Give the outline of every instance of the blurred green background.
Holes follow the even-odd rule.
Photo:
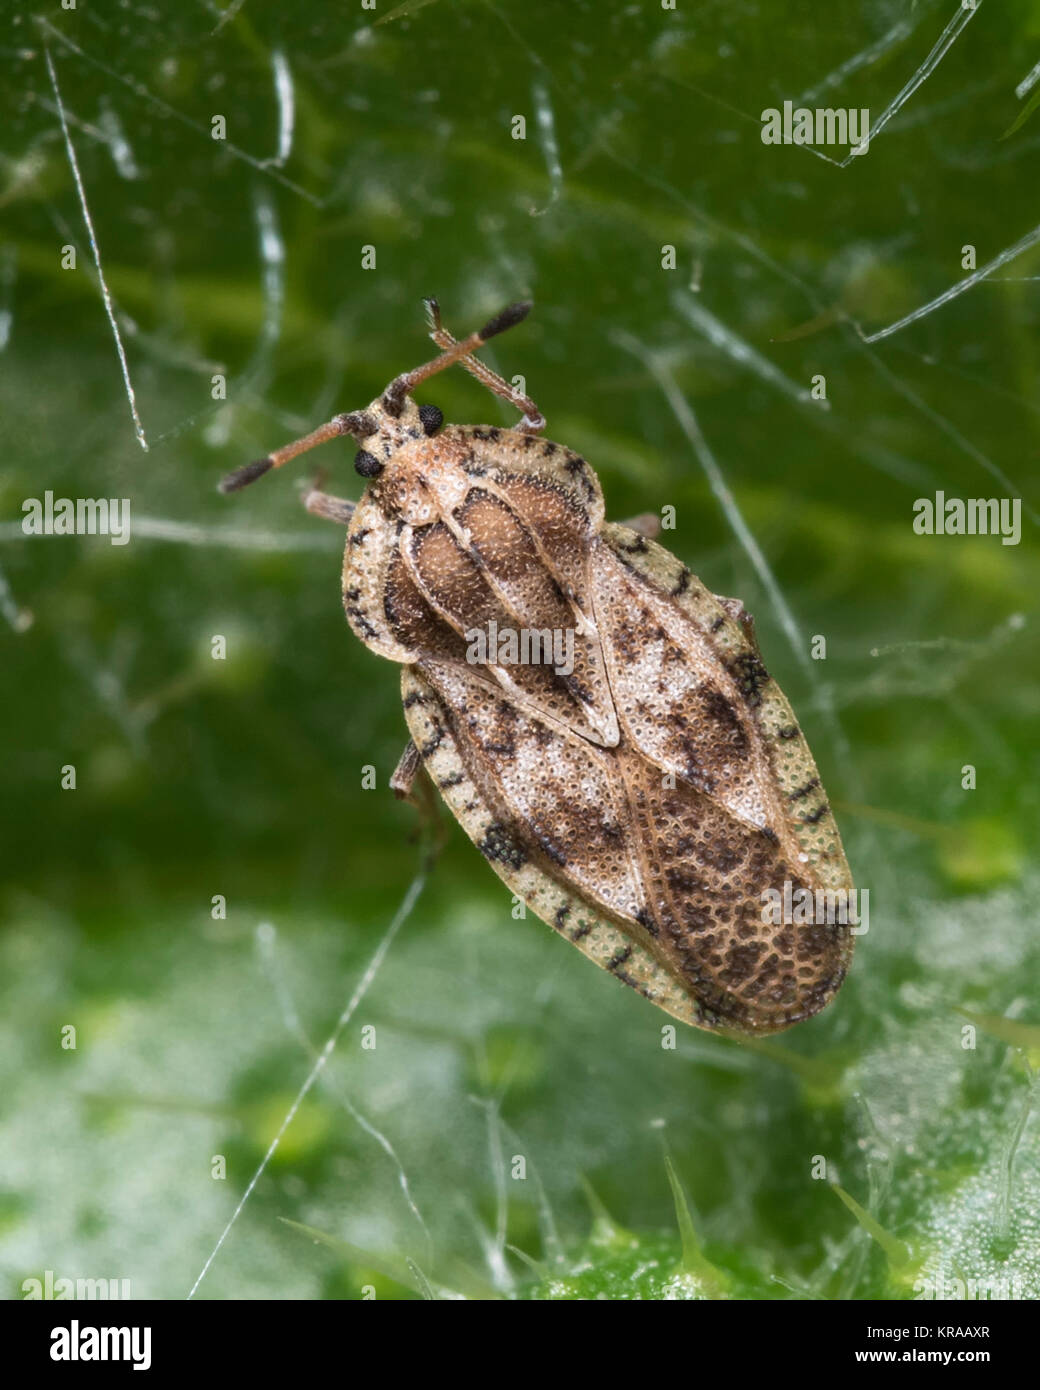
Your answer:
[[[1033,1069],[1040,1061],[1035,620],[1040,248],[873,347],[862,340],[963,279],[963,246],[984,266],[1040,223],[1040,120],[1014,92],[1040,57],[1040,4],[834,3],[413,0],[405,5],[174,4],[161,0],[14,15],[0,128],[1,688],[5,718],[0,1026],[0,1292],[16,1299],[31,1276],[129,1278],[136,1297],[186,1295],[419,867],[416,816],[386,789],[405,738],[394,669],[364,651],[347,630],[339,598],[341,533],[301,512],[302,466],[230,499],[214,492],[220,474],[377,393],[390,377],[428,356],[420,299],[436,293],[455,332],[528,294],[533,316],[484,353],[505,375],[523,374],[556,437],[593,461],[613,518],[674,505],[671,547],[718,593],[740,596],[756,617],[762,650],[809,734],[871,916],[850,979],[827,1012],[777,1039],[747,1047],[680,1027],[675,1050],[661,1047],[665,1018],[533,920],[513,920],[509,895],[458,829],[199,1292],[199,1297],[521,1296],[914,1298],[936,1278],[984,1281],[1040,1297],[1040,1166]],[[923,79],[862,157],[761,143],[761,111],[784,102],[869,108],[873,125],[916,73]],[[50,489],[58,496],[131,498],[133,539],[23,537],[21,503]],[[954,497],[1022,497],[1022,541],[914,535],[913,502],[940,489]],[[150,450],[139,448],[65,143],[48,48]],[[508,424],[516,417],[459,371],[427,390],[452,421]],[[357,496],[349,445],[318,454],[333,492]],[[683,1246],[666,1164],[670,1156],[691,1217]],[[924,65],[949,24],[964,25],[932,70]],[[724,488],[761,552],[738,536]],[[806,394],[822,373],[827,406]]]

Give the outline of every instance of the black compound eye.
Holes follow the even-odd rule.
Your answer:
[[[442,427],[444,419],[443,413],[436,405],[421,405],[419,409],[419,416],[424,431],[427,436],[433,436]]]
[[[375,478],[383,471],[385,465],[372,454],[362,449],[357,452],[354,461],[354,466],[358,474],[365,478]]]

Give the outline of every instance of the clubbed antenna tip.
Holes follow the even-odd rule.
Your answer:
[[[479,336],[484,342],[514,326],[526,318],[532,307],[532,301],[523,301],[510,305],[489,321],[479,332]]]
[[[273,460],[269,455],[239,467],[226,475],[218,485],[218,491],[223,494],[231,493],[240,489],[251,483],[271,469],[273,465]]]

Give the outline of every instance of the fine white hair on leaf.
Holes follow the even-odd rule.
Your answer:
[[[824,91],[837,86],[846,78],[872,64],[912,34],[916,22],[902,17],[884,34],[874,42],[850,57],[829,74],[801,93],[794,104],[804,105]]]
[[[44,47],[44,55],[59,114],[66,151],[76,187],[96,269],[102,299],[114,339],[136,437],[142,449],[148,451],[148,443],[138,411],[127,360],[109,289],[103,273],[100,250],[86,197],[84,186],[75,152],[52,58],[49,47]]]
[[[120,121],[114,110],[106,105],[99,118],[98,128],[101,136],[110,151],[115,167],[120,176],[127,180],[135,180],[141,177],[131,146]]]
[[[642,361],[660,388],[680,427],[692,446],[730,526],[748,557],[769,597],[779,622],[798,661],[807,670],[811,669],[803,635],[761,548],[747,524],[689,405],[668,368],[648,347],[620,329],[610,334],[616,344]]]
[[[110,107],[105,106],[95,124],[76,116],[66,108],[65,117],[70,127],[82,133],[92,140],[106,147],[109,151],[118,175],[127,180],[136,180],[141,176],[127,138],[118,117]],[[34,100],[38,106],[56,115],[60,114],[56,104],[36,94]]]
[[[207,140],[212,140],[209,128],[194,120],[153,93],[145,84],[126,76],[86,51],[43,18],[37,16],[37,23],[51,39],[62,44],[67,50],[130,90],[134,95],[167,117],[192,130]],[[323,206],[323,200],[288,178],[269,162],[248,153],[229,139],[220,141],[220,148],[232,157],[244,162],[317,207]]]
[[[270,981],[287,1031],[314,1060],[318,1054],[305,1029],[280,967],[276,954],[277,931],[271,923],[265,922],[257,925],[256,940],[262,963]],[[326,1073],[324,1077],[325,1086],[334,1094],[351,1118],[380,1146],[397,1170],[398,1182],[407,1205],[421,1229],[425,1242],[427,1263],[433,1263],[433,1247],[430,1232],[413,1196],[410,1183],[403,1165],[390,1140],[356,1107],[342,1088]]]
[[[695,329],[733,360],[744,365],[792,399],[803,405],[811,401],[810,392],[785,374],[770,361],[733,332],[729,327],[704,307],[703,303],[678,290],[672,297],[673,304]],[[830,401],[813,402],[815,408],[830,409]]]
[[[279,532],[261,529],[215,526],[158,517],[132,515],[131,532],[133,540],[145,539],[192,546],[275,552],[328,551],[342,549],[342,541],[330,533],[317,531]],[[0,523],[0,541],[27,540],[32,538],[23,530],[22,522]]]
[[[871,124],[869,141],[873,142],[935,70],[983,2],[978,0],[972,8],[958,8],[927,56],[892,100]],[[801,95],[794,104],[801,105],[815,97],[822,91],[837,86],[842,80],[875,61],[896,46],[912,33],[914,24],[901,19],[884,35],[873,44],[853,56]],[[854,147],[843,159],[836,159],[810,144],[800,144],[798,148],[835,167],[844,169],[855,159],[866,153],[867,145],[866,141],[860,146]]]
[[[954,43],[981,6],[983,0],[979,0],[971,7],[965,9],[959,1],[957,9],[927,56],[876,120],[872,122],[870,137],[871,143],[898,113],[909,99],[933,73]],[[841,163],[843,167],[858,155],[853,150]]]
[[[21,607],[15,600],[5,575],[0,570],[0,612],[15,633],[21,633],[27,631],[34,621],[34,616],[31,611]]]
[[[193,1297],[223,1246],[306,1097],[315,1084],[333,1053],[341,1035],[374,981],[391,946],[401,927],[410,915],[427,879],[428,867],[425,859],[416,871],[398,909],[373,954],[365,971],[346,1004],[320,1052],[316,1057],[278,1129],[187,1295],[189,1300]]]
[[[278,167],[283,166],[288,159],[291,152],[293,138],[295,117],[294,88],[292,74],[286,55],[280,48],[271,53],[271,59],[278,110],[277,154],[268,164]]]
[[[947,288],[943,293],[887,326],[870,334],[864,334],[859,330],[865,342],[873,343],[888,337],[933,312],[975,286],[1002,266],[1015,259],[1040,241],[1040,224],[987,263]]]
[[[285,275],[286,253],[273,201],[267,189],[257,187],[254,199],[254,211],[257,228],[261,275],[263,318],[253,354],[234,383],[236,396],[245,387],[262,396],[270,375],[270,358],[281,334],[285,295]]]
[[[896,373],[892,372],[882,361],[878,355],[863,347],[864,354],[889,385],[920,413],[932,422],[968,456],[975,460],[1011,497],[1019,497],[1021,492],[998,465],[979,449],[948,420],[925,401]],[[1035,523],[1040,519],[1024,498],[1023,505],[1026,512]]]
[[[508,1216],[508,1195],[502,1139],[502,1129],[498,1098],[471,1096],[473,1103],[483,1110],[486,1121],[490,1168],[495,1191],[496,1220],[494,1234],[486,1232],[474,1214],[475,1224],[495,1287],[502,1290],[510,1290],[515,1282],[505,1257]]]
[[[1011,1234],[1011,1204],[1014,1176],[1014,1162],[1020,1142],[1040,1089],[1040,1073],[1028,1070],[1028,1082],[1025,1095],[1017,1118],[1007,1138],[1000,1155],[998,1210],[996,1225],[996,1234],[999,1244],[1007,1243]]]
[[[536,1165],[529,1155],[526,1155],[527,1170],[535,1188],[538,1205],[540,1232],[545,1252],[554,1265],[563,1265],[565,1258],[563,1246],[560,1239],[554,1214],[540,1174]],[[521,1151],[524,1143],[512,1128],[500,1119],[503,1132],[510,1141],[516,1144],[517,1152]]]
[[[246,0],[233,0],[223,11],[219,11],[214,8],[214,12],[219,14],[218,22],[211,32],[211,37],[215,36],[223,27],[234,19],[242,8]]]
[[[550,195],[548,203],[543,207],[530,209],[532,216],[543,216],[560,197],[563,183],[563,174],[555,128],[555,119],[547,88],[541,80],[535,82],[532,93],[535,111],[538,134],[550,181]]]
[[[1040,78],[1040,62],[1038,62],[1015,88],[1015,95],[1017,99],[1021,100],[1032,88]]]
[[[0,247],[0,353],[8,347],[13,322],[12,295],[16,272],[16,254],[12,246]]]
[[[926,474],[911,462],[850,431],[847,422],[833,418],[830,400],[813,398],[811,392],[782,372],[772,362],[686,292],[674,291],[671,302],[707,340],[739,366],[746,368],[807,411],[815,427],[841,439],[873,468],[909,486],[924,486],[928,480]]]

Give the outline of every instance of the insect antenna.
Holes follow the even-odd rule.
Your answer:
[[[459,361],[462,366],[493,394],[506,400],[524,413],[524,417],[517,428],[525,432],[536,432],[544,428],[545,420],[534,401],[528,396],[519,392],[478,358],[468,355]],[[430,336],[441,349],[448,349],[456,345],[457,341],[451,333],[443,327],[438,299],[432,297],[424,300],[430,324]]]
[[[530,311],[530,302],[513,303],[490,320],[481,329],[458,341],[440,327],[436,300],[426,301],[434,320],[434,338],[445,350],[436,358],[395,378],[383,392],[381,403],[386,413],[395,418],[400,415],[405,399],[420,383],[459,361],[494,392],[524,407],[526,413],[520,429],[541,429],[545,423],[533,402],[518,399],[505,381],[470,355],[491,338],[522,321]],[[227,474],[218,485],[219,492],[230,493],[243,488],[265,474],[328,440],[346,435],[364,438],[376,432],[380,425],[367,411],[339,414],[304,436]]]
[[[234,470],[225,476],[218,485],[218,490],[222,493],[234,492],[244,487],[271,470],[279,467],[301,454],[331,439],[347,435],[363,438],[375,432],[379,425],[365,412],[351,412],[338,415],[304,436],[283,446],[262,458],[253,461]]]
[[[491,338],[521,322],[527,315],[532,307],[530,302],[513,303],[490,320],[479,330],[460,340],[456,340],[439,327],[439,311],[436,300],[426,300],[436,331],[430,334],[444,350],[438,357],[400,376],[390,383],[383,394],[382,403],[387,412],[394,416],[399,415],[405,398],[422,382],[457,362],[476,375],[483,372],[500,384],[508,398],[515,401],[513,393],[506,383],[470,355]],[[444,340],[435,334],[439,330]],[[482,374],[479,378],[489,384]]]

